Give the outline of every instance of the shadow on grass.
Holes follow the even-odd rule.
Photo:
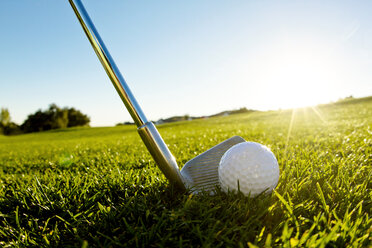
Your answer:
[[[207,194],[193,195],[178,192],[173,188],[162,183],[146,186],[111,183],[107,181],[90,187],[76,187],[62,183],[56,188],[49,188],[37,182],[31,188],[19,190],[7,190],[4,198],[0,199],[1,227],[0,239],[8,243],[16,242],[27,233],[26,239],[20,242],[25,245],[40,244],[55,246],[81,246],[84,242],[94,246],[104,247],[117,246],[137,247],[168,246],[196,246],[211,245],[218,247],[224,245],[235,245],[240,242],[254,241],[264,226],[269,226],[273,220],[268,211],[268,207],[271,203],[271,197],[260,196],[252,199],[240,195],[226,194],[219,191],[214,197]]]

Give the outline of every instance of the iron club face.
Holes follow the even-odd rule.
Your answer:
[[[187,188],[194,193],[207,192],[213,193],[218,185],[219,185],[218,168],[221,158],[227,150],[236,144],[243,142],[245,142],[245,140],[239,136],[235,136],[228,139],[211,148],[205,152],[188,161],[184,166],[181,171],[181,175]]]

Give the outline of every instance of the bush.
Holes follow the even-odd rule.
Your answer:
[[[24,132],[33,132],[44,131],[54,129],[88,125],[90,121],[89,117],[81,113],[80,111],[73,108],[60,108],[55,104],[51,104],[46,111],[39,110],[35,113],[28,116],[28,117],[22,125],[21,127]]]
[[[21,126],[19,126],[13,122],[10,122],[7,126],[3,127],[3,134],[6,135],[14,135],[23,133],[20,127]]]
[[[68,116],[68,127],[80,126],[84,126],[89,124],[90,120],[90,118],[82,113],[80,111],[73,108],[69,108],[68,110],[67,108]]]

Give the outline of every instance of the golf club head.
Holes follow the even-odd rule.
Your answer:
[[[185,182],[186,187],[194,193],[207,192],[211,194],[215,193],[216,186],[219,185],[218,169],[219,163],[221,158],[227,150],[236,144],[246,141],[242,137],[238,136],[234,136],[222,142],[203,153],[190,160],[185,164],[181,170],[181,174]]]

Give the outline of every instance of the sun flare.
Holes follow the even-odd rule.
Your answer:
[[[278,108],[295,108],[311,106],[321,103],[326,103],[331,100],[332,86],[339,78],[339,74],[337,71],[337,62],[332,55],[332,51],[321,46],[316,46],[312,44],[304,44],[300,45],[285,45],[279,46],[267,53],[267,54],[261,62],[262,67],[259,80],[265,89],[269,89],[267,100],[267,105],[274,106]]]

